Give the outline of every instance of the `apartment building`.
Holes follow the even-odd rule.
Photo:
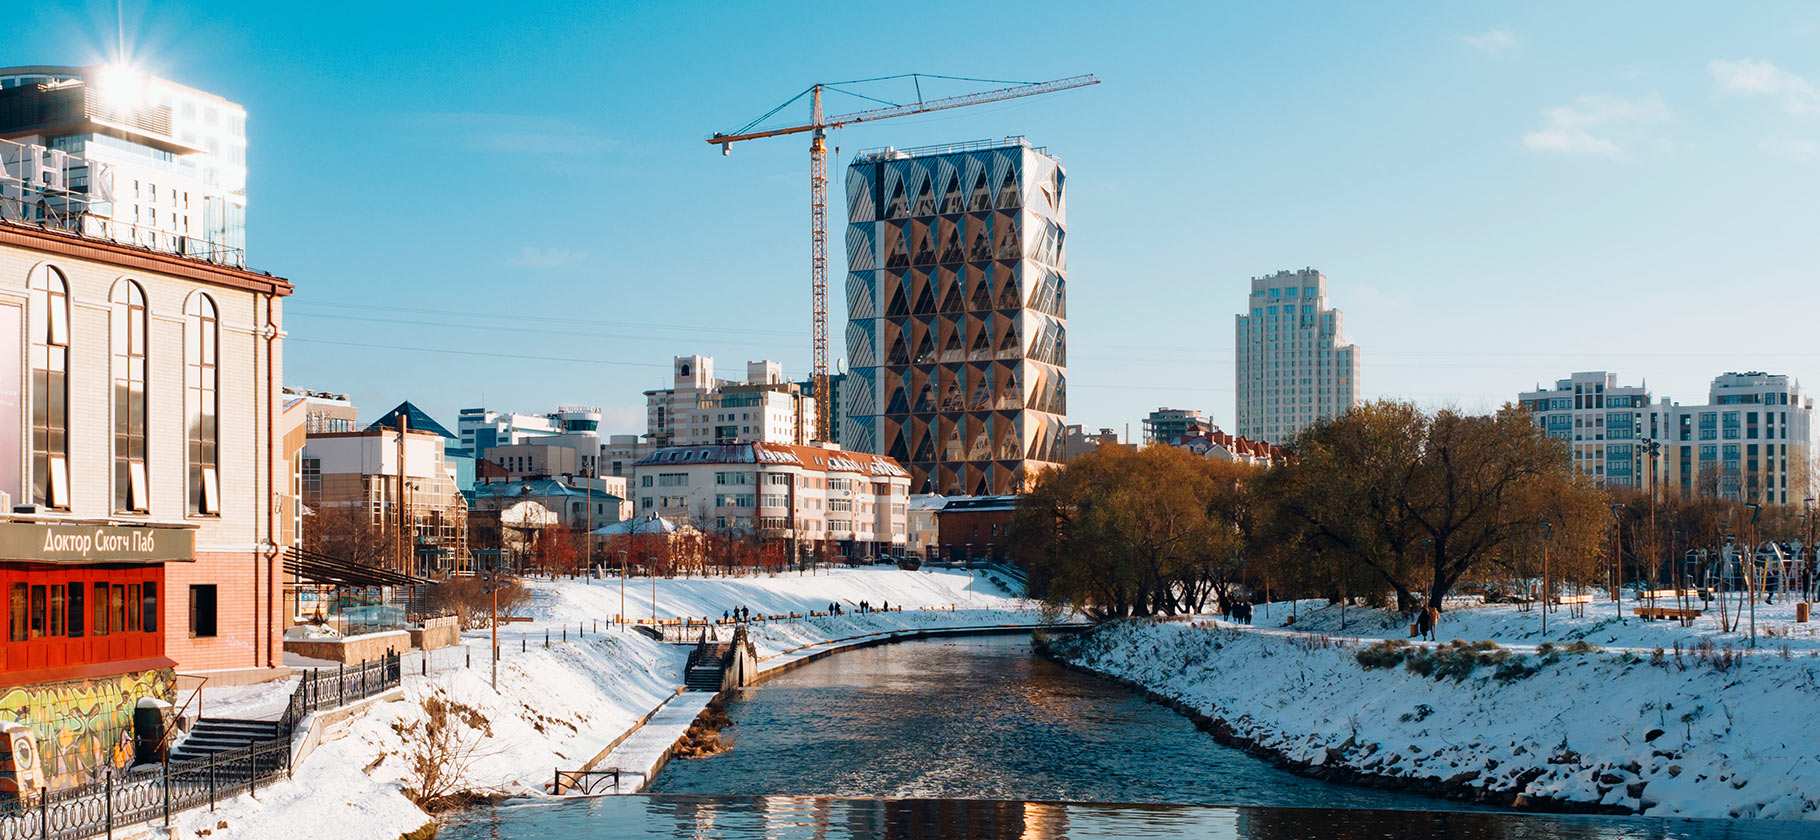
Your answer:
[[[888,457],[829,448],[766,442],[666,447],[653,452],[636,464],[636,486],[629,491],[637,500],[638,516],[654,514],[713,533],[749,533],[762,540],[786,542],[795,556],[810,556],[824,549],[849,558],[901,553],[907,538],[908,471]]]
[[[1647,385],[1621,385],[1615,372],[1593,371],[1573,373],[1569,378],[1558,380],[1552,388],[1539,388],[1518,394],[1518,404],[1527,409],[1546,435],[1565,442],[1575,471],[1604,486],[1638,489],[1647,487],[1655,478],[1657,464],[1650,460],[1649,442],[1662,439],[1667,401],[1661,406],[1653,405]]]
[[[1336,417],[1359,403],[1360,349],[1346,340],[1342,312],[1329,304],[1327,279],[1320,271],[1305,269],[1252,278],[1245,313],[1235,316],[1237,434],[1250,439],[1288,443],[1305,428],[1322,419]]]
[[[808,445],[815,435],[815,399],[798,384],[784,380],[781,364],[766,360],[748,362],[745,381],[717,379],[712,357],[693,355],[673,358],[672,387],[644,392],[647,402],[647,430],[644,443],[653,448],[681,445],[726,444],[757,442]]]

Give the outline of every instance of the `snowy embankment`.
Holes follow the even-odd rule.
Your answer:
[[[1339,608],[1297,604],[1294,630],[1282,629],[1290,604],[1260,609],[1253,627],[1212,620],[1118,622],[1052,645],[1052,653],[1070,664],[1128,682],[1205,719],[1216,735],[1312,775],[1518,806],[1637,812],[1660,816],[1820,819],[1820,716],[1810,713],[1820,699],[1820,644],[1810,624],[1794,624],[1791,605],[1758,605],[1758,649],[1749,652],[1743,633],[1721,633],[1715,619],[1703,618],[1687,629],[1673,622],[1618,621],[1609,601],[1578,619],[1554,613],[1545,638],[1538,613],[1501,605],[1452,610],[1443,616],[1438,639],[1491,640],[1495,645],[1410,644],[1402,619],[1359,608],[1349,609],[1343,630]]]
[[[689,647],[658,643],[636,632],[611,630],[606,620],[621,609],[618,581],[532,582],[531,622],[502,625],[498,690],[489,684],[485,631],[463,635],[474,656],[471,669],[461,648],[442,651],[424,677],[420,660],[407,657],[403,700],[380,703],[336,729],[296,769],[294,779],[208,811],[192,811],[176,818],[178,836],[210,835],[271,840],[390,839],[425,826],[432,820],[401,792],[415,780],[413,743],[420,743],[425,699],[436,695],[456,706],[464,787],[501,795],[541,795],[555,768],[578,769],[677,692]],[[964,572],[910,572],[880,568],[800,576],[658,580],[657,601],[660,618],[715,616],[735,606],[748,606],[754,615],[825,610],[830,601],[839,602],[847,615],[754,625],[751,635],[762,658],[812,643],[897,629],[955,627],[1038,620],[1036,608],[981,579],[971,580]],[[624,591],[628,615],[650,615],[651,581],[634,578]],[[858,600],[904,608],[900,612],[857,614]],[[569,641],[543,646],[546,633],[558,640],[566,628]]]

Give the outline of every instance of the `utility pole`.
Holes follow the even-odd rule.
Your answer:
[[[1622,521],[1620,511],[1624,509],[1625,505],[1621,503],[1615,503],[1610,507],[1614,518],[1614,539],[1613,580],[1611,592],[1617,616],[1621,623],[1625,621],[1622,613],[1621,596],[1622,591],[1621,542]]]
[[[1747,545],[1748,551],[1746,558],[1750,577],[1747,582],[1747,589],[1749,601],[1749,633],[1750,645],[1753,649],[1757,646],[1755,628],[1755,606],[1759,578],[1756,561],[1757,541],[1756,523],[1762,506],[1754,501],[1745,505],[1752,512],[1749,524],[1751,542]]]
[[[398,413],[395,428],[397,437],[396,454],[397,480],[395,513],[397,536],[395,547],[399,572],[410,573],[413,569],[408,563],[408,551],[409,541],[406,528],[407,519],[406,484],[406,436],[408,428],[408,417],[402,410]]]

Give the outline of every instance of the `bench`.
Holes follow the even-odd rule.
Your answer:
[[[1663,607],[1635,607],[1633,613],[1645,620],[1665,620],[1670,619],[1679,620],[1684,626],[1691,624],[1693,620],[1699,618],[1703,613],[1702,609],[1691,608],[1687,609]]]
[[[1680,597],[1697,598],[1698,594],[1697,590],[1691,589],[1678,590],[1674,589],[1664,589],[1662,590],[1644,590],[1637,593],[1637,598],[1643,600],[1672,600]]]
[[[1571,595],[1558,596],[1555,601],[1558,604],[1564,605],[1589,604],[1593,602],[1594,596],[1587,594]]]

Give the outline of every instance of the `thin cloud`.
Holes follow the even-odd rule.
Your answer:
[[[1792,114],[1820,113],[1820,89],[1804,77],[1777,67],[1769,62],[1741,59],[1736,61],[1716,60],[1709,63],[1709,70],[1725,92],[1743,96],[1767,96],[1779,98],[1785,111]]]
[[[1482,34],[1463,36],[1461,40],[1469,46],[1483,53],[1492,54],[1499,53],[1515,48],[1520,42],[1520,38],[1516,33],[1505,29],[1495,29]]]
[[[1768,138],[1759,144],[1760,149],[1769,154],[1802,163],[1811,162],[1820,158],[1820,144],[1812,140],[1793,138]]]
[[[522,247],[519,255],[509,260],[510,264],[522,267],[542,269],[551,269],[569,267],[583,262],[588,256],[588,252],[562,249],[545,249],[527,245]]]
[[[1666,122],[1670,117],[1669,110],[1658,93],[1652,93],[1635,100],[1606,95],[1586,95],[1579,97],[1570,105],[1547,108],[1542,111],[1543,127],[1524,135],[1523,144],[1533,150],[1575,155],[1621,158],[1628,152],[1621,138],[1635,135],[1640,127]]]

